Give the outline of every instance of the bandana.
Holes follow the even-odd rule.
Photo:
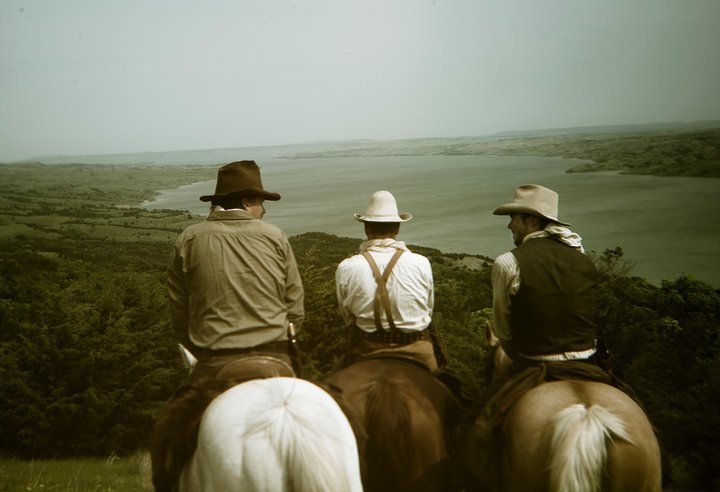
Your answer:
[[[375,251],[385,248],[401,249],[405,251],[410,251],[407,247],[404,242],[389,238],[384,239],[377,239],[369,240],[365,241],[360,245],[359,252],[370,251],[372,250]]]
[[[563,243],[569,246],[577,249],[584,253],[584,249],[582,245],[582,238],[576,233],[565,227],[551,223],[546,226],[544,230],[535,232],[527,235],[523,241],[533,238],[541,238],[553,236]]]

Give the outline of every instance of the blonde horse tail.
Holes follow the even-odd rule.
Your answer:
[[[561,411],[554,419],[555,429],[551,444],[550,485],[549,490],[557,492],[592,492],[600,490],[607,456],[607,440],[616,437],[632,443],[622,421],[607,409],[597,405],[588,408],[581,404],[575,404]]]

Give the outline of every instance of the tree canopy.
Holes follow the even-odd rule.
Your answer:
[[[53,196],[52,187],[79,170],[62,168],[45,195],[42,186],[29,179],[14,187],[7,184],[0,192],[0,394],[0,451],[15,456],[32,458],[130,453],[145,447],[154,422],[184,374],[166,306],[164,274],[172,239],[187,225],[202,219],[181,211],[151,211],[135,208],[118,208],[105,201],[114,181],[96,177],[100,193],[81,186],[77,202],[62,200],[62,189]],[[720,484],[720,290],[686,275],[655,285],[633,275],[620,247],[593,256],[603,276],[600,288],[598,319],[601,337],[612,354],[614,372],[640,395],[668,453],[698,485]],[[483,371],[487,350],[482,331],[492,316],[490,274],[492,258],[456,254],[410,245],[411,249],[430,258],[436,282],[434,325],[467,394],[477,394],[484,388]],[[346,330],[336,308],[334,273],[340,260],[355,253],[361,240],[313,233],[290,237],[306,291],[306,318],[300,337],[307,378],[320,378],[337,368],[346,348]],[[134,178],[125,194],[142,194],[143,182]],[[83,172],[112,174],[118,170],[82,167]],[[28,190],[35,187],[37,198]]]

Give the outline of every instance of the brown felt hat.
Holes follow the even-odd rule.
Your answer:
[[[221,167],[218,171],[218,175],[214,194],[201,196],[200,200],[206,202],[230,196],[234,194],[243,193],[265,199],[275,201],[280,200],[281,196],[277,193],[275,193],[264,190],[261,179],[260,170],[255,161],[249,160],[243,160],[230,163]]]

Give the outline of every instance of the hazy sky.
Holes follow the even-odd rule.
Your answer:
[[[219,148],[366,138],[387,139],[440,136],[485,135],[501,131],[591,125],[720,119],[720,0],[358,0],[0,0],[0,162],[57,154],[88,154]]]

